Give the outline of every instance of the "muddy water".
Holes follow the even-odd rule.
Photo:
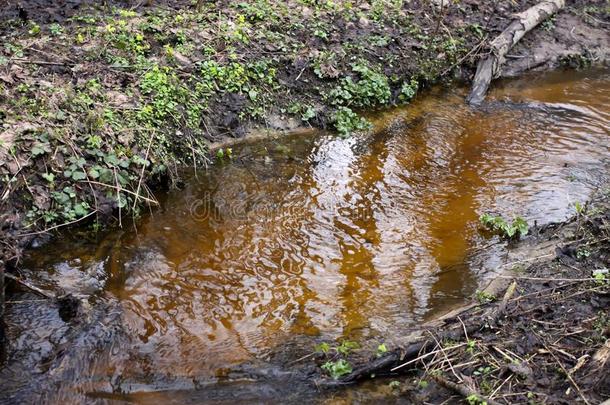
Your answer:
[[[465,89],[434,89],[406,108],[376,114],[376,133],[343,139],[327,133],[302,134],[234,148],[234,159],[190,175],[182,190],[161,196],[162,207],[120,230],[93,239],[74,232],[30,253],[23,267],[43,287],[80,295],[86,303],[79,325],[71,327],[60,319],[57,309],[26,295],[16,295],[7,315],[13,342],[11,359],[0,375],[17,398],[40,395],[51,401],[97,399],[153,402],[270,398],[287,394],[267,382],[290,368],[272,363],[284,343],[298,341],[294,354],[282,354],[284,359],[296,358],[320,340],[351,339],[370,346],[403,334],[405,329],[463,302],[499,270],[508,252],[506,244],[481,233],[476,219],[485,212],[526,218],[530,224],[563,220],[574,212],[574,203],[587,200],[610,168],[610,74],[606,72],[558,73],[498,84],[484,107],[475,111],[464,105]],[[258,370],[255,378],[245,363]],[[292,395],[307,395],[294,389]]]

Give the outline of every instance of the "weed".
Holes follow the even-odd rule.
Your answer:
[[[554,29],[556,20],[556,16],[553,15],[545,20],[541,25],[543,29],[547,31],[551,31]]]
[[[475,294],[478,301],[482,304],[492,302],[496,300],[496,298],[493,294],[483,291],[477,290]]]
[[[584,259],[590,256],[591,253],[590,250],[585,247],[581,247],[576,250],[576,258],[579,260]]]
[[[469,405],[487,405],[487,402],[480,399],[478,395],[474,394],[472,394],[466,397],[466,399]]]
[[[608,275],[608,270],[606,269],[598,269],[593,271],[593,277],[598,284],[604,284],[609,280]]]
[[[417,382],[417,387],[422,390],[427,388],[429,384],[428,381],[421,379]]]
[[[355,342],[345,340],[347,341],[342,341],[340,345],[336,348],[337,352],[343,355],[347,356],[351,350],[356,349],[360,346]]]
[[[30,22],[30,28],[28,31],[29,35],[33,36],[37,36],[41,32],[41,28],[38,24],[34,22]]]
[[[484,33],[482,27],[477,23],[473,24],[469,24],[468,28],[477,38],[482,39],[484,35]]]
[[[336,361],[329,361],[324,364],[320,367],[329,374],[333,379],[337,379],[344,375],[351,373],[353,369],[349,362],[343,359],[340,359]]]
[[[489,214],[483,214],[480,218],[480,222],[491,231],[499,233],[500,235],[509,239],[518,238],[521,236],[527,235],[529,228],[527,222],[522,218],[518,216],[514,218],[510,225],[505,219],[500,216],[493,216]]]
[[[364,107],[387,104],[391,96],[390,87],[386,76],[362,63],[352,65],[352,70],[358,73],[360,77],[359,81],[354,81],[351,76],[346,77],[341,80],[341,84],[330,91],[326,97],[333,105],[344,106]]]
[[[60,36],[62,33],[63,35],[63,29],[61,25],[57,23],[54,23],[49,26],[50,33],[54,36]]]
[[[317,344],[315,347],[315,352],[320,353],[327,354],[330,350],[330,346],[328,343],[324,342],[323,343]]]
[[[417,92],[419,85],[418,81],[413,78],[408,82],[404,82],[401,89],[399,96],[399,100],[403,102],[408,102],[414,97]]]
[[[335,127],[342,136],[348,136],[355,131],[362,131],[372,129],[372,124],[362,117],[357,114],[347,107],[340,107],[335,113],[332,118]]]
[[[472,355],[474,352],[476,345],[476,340],[468,339],[467,342],[466,352]],[[479,300],[480,302],[482,301],[480,300]],[[478,296],[477,297],[478,299]]]
[[[384,342],[383,344],[378,345],[376,352],[376,356],[379,357],[383,356],[388,350]]]

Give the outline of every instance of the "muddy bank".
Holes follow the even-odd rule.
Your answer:
[[[254,2],[131,2],[48,1],[8,2],[3,5],[0,30],[5,44],[0,57],[0,118],[2,125],[0,149],[2,256],[14,262],[16,250],[39,231],[87,220],[97,229],[117,215],[137,215],[157,202],[149,186],[175,184],[180,165],[204,166],[212,163],[205,150],[212,143],[266,129],[287,130],[300,126],[331,127],[344,135],[370,127],[359,110],[408,102],[420,88],[439,80],[458,77],[468,79],[485,43],[503,29],[512,16],[535,2],[493,2],[465,1],[440,9],[428,2],[335,2],[327,3],[258,1]],[[571,1],[564,12],[529,36],[517,47],[505,73],[513,75],[530,68],[547,69],[565,63],[579,67],[606,62],[608,11],[604,2]]]

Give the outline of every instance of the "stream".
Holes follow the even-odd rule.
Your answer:
[[[320,343],[348,339],[374,351],[379,343],[392,344],[409,329],[472,299],[475,292],[504,270],[510,248],[507,243],[481,231],[478,219],[482,213],[525,218],[531,226],[565,220],[575,213],[575,205],[587,201],[610,172],[610,71],[555,72],[495,83],[486,103],[476,111],[463,102],[468,89],[434,87],[407,106],[374,113],[375,132],[344,138],[317,130],[234,146],[231,156],[208,168],[186,171],[183,187],[159,196],[162,206],[109,232],[65,231],[50,242],[27,252],[20,271],[41,288],[73,294],[84,302],[79,315],[66,323],[55,306],[28,292],[13,292],[7,305],[8,360],[0,371],[0,402],[50,402],[185,403],[313,399],[328,400],[343,395],[372,396],[363,389],[351,388],[353,392],[328,396],[305,382],[290,384],[290,363]]]

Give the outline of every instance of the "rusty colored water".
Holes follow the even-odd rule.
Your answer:
[[[95,351],[81,357],[79,366],[60,363],[63,382],[50,392],[42,377],[42,397],[72,399],[82,395],[139,402],[186,401],[190,394],[230,376],[230,369],[246,361],[261,361],[295,336],[311,336],[313,341],[347,338],[363,342],[384,340],[433,315],[463,301],[498,271],[506,247],[480,235],[478,217],[484,212],[523,217],[533,224],[563,220],[574,211],[574,202],[586,200],[609,168],[610,75],[606,72],[582,74],[561,73],[498,84],[483,109],[472,110],[462,102],[465,91],[436,89],[407,107],[376,115],[376,133],[343,139],[329,134],[299,135],[237,147],[234,160],[198,172],[186,182],[184,189],[162,196],[162,208],[121,230],[94,241],[68,235],[32,253],[24,267],[37,272],[40,285],[88,296],[91,307],[108,305],[102,319],[110,324],[103,336],[72,338]],[[34,342],[35,350],[13,355],[24,364],[34,364],[45,374],[44,361],[67,336],[67,328],[51,310],[38,308],[34,302],[13,305],[8,315],[13,334]],[[90,345],[94,339],[109,343]]]

